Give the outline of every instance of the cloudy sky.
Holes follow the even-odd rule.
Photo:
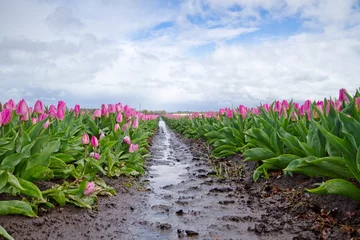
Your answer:
[[[57,100],[65,100],[70,108],[77,103],[84,107],[99,107],[101,103],[113,103],[120,102],[136,108],[173,111],[182,110],[216,110],[221,107],[237,106],[241,104],[252,106],[278,99],[294,99],[300,102],[309,99],[315,100],[337,95],[340,88],[345,88],[352,94],[360,85],[360,0],[119,0],[0,0],[0,101],[27,99],[30,105],[40,98],[47,104],[57,104]]]

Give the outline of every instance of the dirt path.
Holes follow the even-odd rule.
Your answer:
[[[311,229],[313,222],[305,219],[296,219],[288,213],[289,202],[281,195],[273,197],[261,197],[260,192],[266,194],[269,189],[254,188],[251,177],[251,173],[245,173],[235,180],[222,180],[216,177],[207,160],[192,154],[198,149],[196,144],[189,147],[160,121],[158,133],[154,136],[150,150],[153,156],[147,163],[148,173],[137,186],[129,189],[125,187],[128,180],[124,178],[108,180],[109,184],[115,187],[118,192],[117,196],[100,198],[98,210],[90,211],[69,206],[55,209],[37,219],[31,219],[20,216],[0,216],[0,222],[15,239],[316,239],[317,237]]]

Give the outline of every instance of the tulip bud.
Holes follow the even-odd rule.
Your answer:
[[[98,140],[95,136],[92,136],[91,140],[91,144],[93,147],[97,147],[99,145]]]
[[[43,128],[46,129],[47,129],[50,123],[49,119],[44,123]]]
[[[74,111],[74,115],[77,116],[79,115],[80,111],[80,105],[76,104],[78,105],[75,105]]]
[[[86,187],[84,191],[84,195],[89,195],[95,191],[95,183],[93,182],[88,182],[86,185]]]
[[[134,121],[132,125],[132,127],[136,129],[137,127],[138,129],[139,121],[137,116],[136,116]]]
[[[99,118],[101,117],[101,111],[99,109],[96,109],[95,111],[94,109],[93,116]]]
[[[24,99],[22,99],[18,104],[16,108],[16,114],[20,116],[23,116],[27,114],[28,112],[28,107]]]
[[[360,112],[360,97],[356,97],[358,98],[355,98],[355,107],[358,112]]]
[[[132,153],[138,150],[138,144],[130,144],[129,148],[129,152]]]
[[[65,114],[66,110],[66,103],[63,101],[58,101],[58,104],[57,109],[59,109],[63,111]]]
[[[100,133],[99,139],[101,139],[105,137],[105,134],[104,133]]]
[[[340,102],[345,101],[347,103],[349,103],[350,102],[347,95],[345,94],[347,93],[346,89],[343,88],[339,90],[339,100]]]
[[[8,125],[10,123],[12,115],[12,110],[8,109],[4,109],[2,112],[2,124],[4,125]]]
[[[131,142],[131,140],[129,136],[125,136],[123,139],[123,140],[126,144],[130,144]]]
[[[122,121],[122,117],[123,117],[121,112],[119,112],[116,117],[116,122],[121,123]]]
[[[20,117],[20,120],[23,121],[28,121],[29,119],[29,114],[28,113]]]
[[[85,133],[82,137],[82,144],[87,145],[85,144],[89,144],[89,135]]]
[[[120,126],[117,122],[114,127],[114,132],[116,132],[120,127]]]
[[[43,104],[41,100],[37,100],[34,107],[34,112],[38,114],[40,114],[44,113],[44,109]]]
[[[32,118],[32,123],[35,124],[37,123],[37,119],[36,118]]]
[[[57,116],[59,120],[63,120],[64,118],[64,113],[62,109],[58,109],[57,114]]]
[[[2,117],[2,112],[0,112],[0,127],[1,127],[3,122]]]

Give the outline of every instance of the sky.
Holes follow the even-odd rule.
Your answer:
[[[338,96],[339,88],[346,88],[352,95],[360,86],[360,0],[123,0],[0,0],[0,101],[17,100],[25,99],[30,106],[40,99],[47,105],[56,104],[60,100],[66,101],[68,108],[80,103],[82,107],[97,108],[104,104],[121,102],[137,109],[176,111],[194,111],[217,110],[222,107],[236,107],[241,104],[252,107],[278,100],[295,100],[301,103],[307,99],[316,100]]]

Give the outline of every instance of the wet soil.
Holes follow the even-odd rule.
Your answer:
[[[256,183],[251,179],[252,171],[256,168],[255,163],[244,163],[239,155],[217,161],[208,158],[207,149],[203,141],[186,139],[168,129],[164,122],[160,120],[158,133],[152,138],[151,149],[152,157],[146,162],[147,174],[139,180],[126,178],[106,179],[107,183],[117,189],[117,195],[113,197],[100,197],[97,209],[93,210],[80,209],[72,206],[53,209],[48,212],[41,212],[40,218],[32,219],[21,216],[0,216],[0,224],[16,239],[352,239],[357,239],[360,235],[360,208],[359,203],[335,196],[316,196],[305,193],[304,189],[321,180],[298,175],[293,177],[283,176],[278,172],[272,173],[269,180],[263,179]]]

